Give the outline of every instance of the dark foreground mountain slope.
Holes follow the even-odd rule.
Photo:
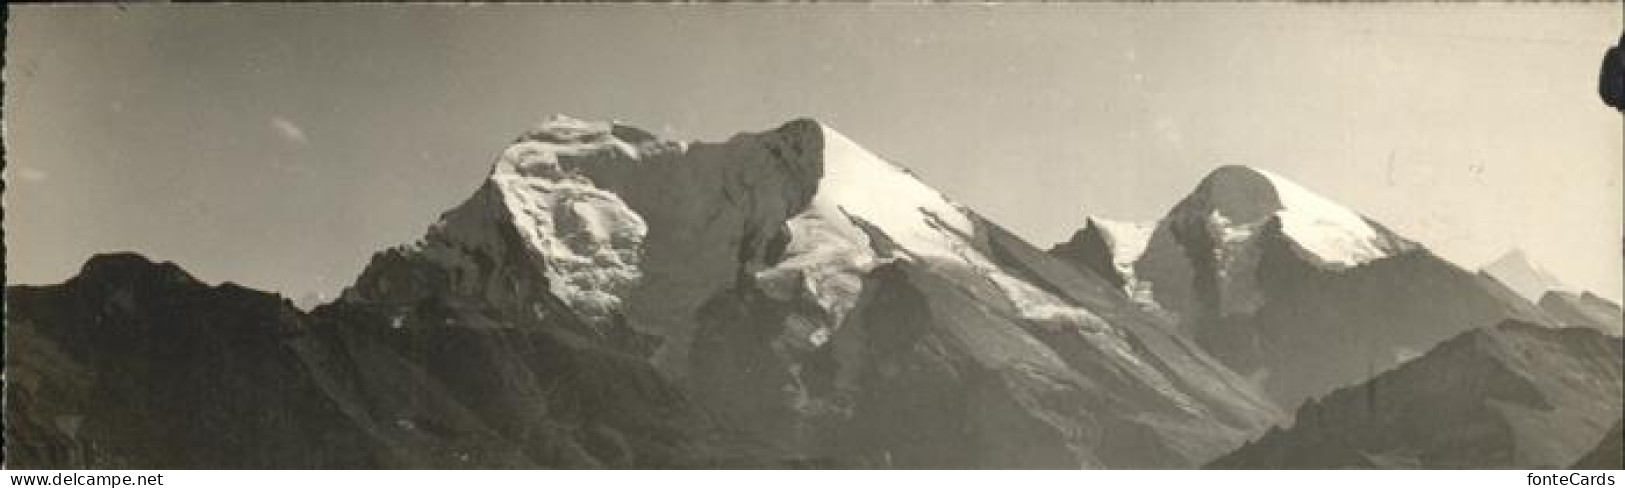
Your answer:
[[[1538,305],[1556,321],[1568,326],[1593,328],[1608,334],[1618,336],[1622,334],[1622,318],[1620,306],[1590,292],[1577,293],[1557,290],[1552,290],[1542,296]]]
[[[1410,468],[1441,469],[1560,469],[1570,466],[1597,445],[1598,434],[1619,423],[1622,413],[1621,340],[1590,329],[1546,327],[1511,321],[1492,327],[1470,331],[1438,345],[1423,356],[1359,385],[1343,389],[1301,407],[1291,428],[1277,429],[1212,463],[1211,467],[1249,469]]]
[[[357,467],[371,465],[372,441],[304,371],[298,354],[289,345],[305,325],[298,313],[283,306],[276,297],[234,286],[206,287],[172,264],[155,264],[133,254],[97,256],[85,265],[81,275],[59,286],[13,287],[7,290],[6,462],[9,468],[99,468],[212,467],[221,469],[278,466],[313,468]]]
[[[1607,432],[1594,448],[1573,465],[1573,469],[1616,470],[1625,469],[1625,449],[1621,449],[1625,444],[1625,438],[1622,438],[1622,423],[1617,421],[1612,428]]]
[[[431,299],[415,305],[409,320],[398,321],[363,307],[334,305],[307,316],[279,297],[233,285],[207,286],[170,263],[155,264],[130,253],[91,258],[80,275],[60,285],[8,288],[6,464],[18,468],[208,468],[212,469],[454,467],[679,467],[767,465],[719,430],[679,392],[643,362],[568,331],[569,312],[557,308],[552,323],[448,326],[468,318]]]

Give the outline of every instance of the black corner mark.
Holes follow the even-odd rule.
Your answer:
[[[1625,113],[1625,51],[1621,51],[1625,43],[1625,33],[1622,33],[1620,41],[1610,48],[1604,56],[1600,72],[1598,93],[1606,104]]]

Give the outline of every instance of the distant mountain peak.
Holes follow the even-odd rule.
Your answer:
[[[88,259],[75,279],[88,279],[98,281],[124,282],[133,280],[166,282],[174,284],[194,285],[202,283],[173,262],[156,262],[143,255],[133,252],[99,253]]]
[[[1549,291],[1567,290],[1567,286],[1537,263],[1522,248],[1513,248],[1483,268],[1484,272],[1508,287],[1521,296],[1532,302],[1538,302]]]
[[[1204,221],[1217,233],[1216,240],[1231,241],[1247,239],[1263,224],[1273,218],[1279,221],[1281,233],[1294,243],[1302,256],[1315,264],[1334,269],[1351,267],[1391,255],[1410,246],[1406,242],[1379,228],[1362,216],[1273,172],[1247,166],[1227,165],[1210,172],[1176,212],[1181,218]]]
[[[1195,315],[1231,316],[1252,314],[1263,302],[1264,297],[1257,281],[1259,268],[1268,250],[1284,249],[1293,260],[1324,271],[1341,272],[1381,259],[1409,252],[1417,246],[1356,213],[1271,172],[1259,168],[1231,165],[1214,169],[1159,222],[1142,257],[1135,263],[1136,290],[1149,285],[1149,292],[1134,294],[1141,300],[1152,300],[1165,310],[1190,318]]]
[[[1489,284],[1369,219],[1268,170],[1241,166],[1224,166],[1213,171],[1158,224],[1144,253],[1135,262],[1126,287],[1132,298],[1154,313],[1165,314],[1224,363],[1257,381],[1280,403],[1290,405],[1395,363],[1442,338],[1466,328],[1507,318],[1541,319],[1542,315],[1528,302],[1483,286]]]

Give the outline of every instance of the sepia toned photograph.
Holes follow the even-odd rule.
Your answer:
[[[178,470],[1505,470],[1508,484],[1612,484],[1624,465],[1622,324],[1625,62],[1621,3],[1540,4],[1277,3],[903,4],[43,4],[6,6],[4,58],[4,467],[58,476],[116,470],[159,478],[86,478],[113,485],[207,486]]]

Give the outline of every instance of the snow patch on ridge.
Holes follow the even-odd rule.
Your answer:
[[[1116,221],[1095,217],[1090,217],[1090,221],[1099,229],[1111,252],[1114,265],[1118,270],[1127,273],[1132,273],[1132,264],[1144,254],[1155,227],[1155,223],[1128,222]]]
[[[1109,251],[1112,266],[1123,280],[1123,286],[1125,293],[1132,297],[1145,295],[1149,289],[1138,282],[1135,272],[1135,264],[1146,252],[1156,227],[1156,223],[1123,222],[1094,217],[1089,217],[1089,223],[1095,227]]]

